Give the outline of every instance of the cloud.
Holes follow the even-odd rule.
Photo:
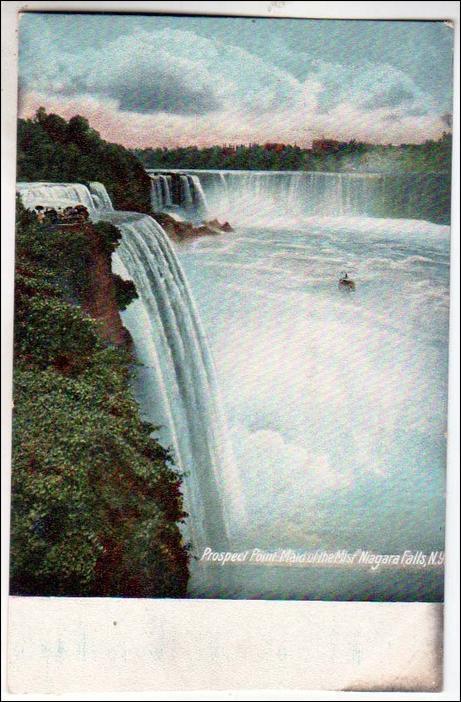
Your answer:
[[[317,76],[322,85],[322,90],[319,95],[319,112],[328,112],[341,104],[346,102],[366,112],[371,112],[385,108],[391,109],[404,108],[408,114],[421,115],[437,109],[432,96],[420,89],[409,75],[389,64],[379,64],[369,63],[345,66],[318,61],[317,66]]]
[[[242,48],[214,38],[171,28],[152,31],[137,28],[96,47],[64,52],[57,44],[49,22],[37,16],[21,28],[20,75],[21,91],[21,114],[27,116],[41,104],[67,117],[78,111],[94,122],[104,137],[130,146],[206,144],[281,141],[309,145],[312,139],[325,134],[343,139],[402,141],[416,135],[422,139],[438,136],[441,132],[440,109],[435,110],[432,97],[420,89],[405,72],[386,64],[341,65],[312,59],[307,77],[303,80]]]
[[[88,50],[80,54],[72,55],[52,50],[54,45],[48,24],[38,18],[39,22],[32,34],[30,24],[21,33],[21,89],[58,97],[91,97],[109,101],[115,101],[120,111],[146,114],[164,112],[175,114],[202,114],[219,109],[221,103],[216,94],[213,79],[196,60],[184,59],[177,50],[170,51],[168,37],[139,32],[129,36],[122,36],[98,50]]]
[[[132,35],[119,37],[101,50],[86,52],[84,56],[70,57],[62,54],[55,60],[46,52],[50,60],[45,65],[39,57],[39,67],[31,60],[33,55],[43,56],[44,47],[49,39],[44,34],[28,39],[27,61],[23,61],[22,80],[27,88],[54,95],[68,96],[85,95],[116,100],[121,111],[142,113],[205,114],[227,106],[239,106],[243,109],[265,112],[295,103],[301,84],[291,76],[238,47],[226,45],[219,41],[200,37],[191,32],[164,30],[160,32],[138,31]]]
[[[161,73],[152,71],[150,66],[138,66],[136,72],[136,80],[128,80],[122,75],[112,77],[105,86],[102,86],[94,93],[102,97],[109,97],[118,101],[119,109],[124,112],[148,113],[166,112],[174,114],[203,114],[217,110],[222,106],[211,85],[196,85],[181,73],[181,66],[177,63]]]
[[[381,92],[362,102],[362,107],[373,110],[374,109],[384,107],[395,107],[413,101],[415,97],[414,92],[403,85],[397,85],[390,85]]]

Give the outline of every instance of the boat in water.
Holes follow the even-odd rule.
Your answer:
[[[347,272],[342,274],[339,280],[339,288],[342,289],[346,289],[351,291],[356,289],[355,281],[349,278],[348,274]]]

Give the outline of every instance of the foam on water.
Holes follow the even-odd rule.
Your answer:
[[[108,219],[122,228],[123,240],[114,258],[114,271],[135,282],[140,297],[122,314],[143,365],[138,375],[137,396],[148,419],[162,425],[161,440],[173,446],[178,467],[187,472],[184,481],[186,508],[191,513],[184,531],[195,547],[230,548],[366,549],[380,553],[399,553],[405,550],[443,550],[444,480],[446,420],[449,247],[448,227],[417,220],[359,217],[354,209],[365,204],[373,179],[362,179],[357,189],[354,179],[284,175],[280,179],[256,174],[233,176],[216,172],[211,178],[181,173],[182,197],[197,212],[206,208],[211,216],[227,216],[238,231],[176,246],[176,254],[161,227],[148,216],[114,211],[101,184],[18,183],[25,206],[83,203],[95,219]],[[278,568],[237,569],[232,580],[224,569],[205,571],[192,562],[191,593],[198,596],[221,596],[332,599],[441,599],[441,571],[435,574],[403,572],[397,577],[381,570],[372,576],[349,569],[343,572]],[[161,204],[173,199],[173,181],[167,173],[153,176],[153,200]],[[299,185],[306,180],[318,199],[290,215],[290,206],[300,202]],[[353,295],[338,289],[340,271],[348,270],[358,284]],[[216,212],[214,205],[227,202],[231,209]],[[335,194],[333,213],[325,204]],[[343,200],[342,217],[333,216]]]
[[[448,173],[409,173],[403,174],[284,171],[246,171],[180,170],[170,169],[161,173],[149,171],[155,183],[162,178],[180,179],[182,185],[174,204],[184,207],[191,213],[196,209],[197,213],[247,227],[260,226],[294,228],[303,220],[310,217],[373,218],[385,217],[425,219],[438,222],[449,222],[449,215],[444,204],[449,200],[450,180]],[[167,204],[156,196],[157,208],[162,209]]]
[[[233,445],[252,523],[240,531],[240,547],[278,548],[369,549],[386,554],[407,549],[443,549],[443,531],[448,309],[448,228],[416,221],[321,218],[298,224],[295,231],[255,228],[177,248],[198,303],[217,365],[218,377],[230,423]],[[279,576],[261,567],[257,573],[241,571],[238,596],[301,597],[328,595],[332,580],[315,575],[316,591],[306,585],[306,576],[277,569]],[[390,598],[414,595],[416,583],[407,573],[400,582],[401,592],[396,596],[396,585],[375,582]],[[355,294],[341,293],[336,282],[342,269],[351,271],[358,284]],[[341,581],[342,593],[357,592],[362,587],[354,575]],[[440,581],[426,583],[428,596],[440,591]]]
[[[57,208],[81,204],[85,206],[91,214],[103,211],[113,211],[113,206],[109,195],[104,185],[98,182],[90,182],[89,187],[80,183],[58,183],[57,182],[20,182],[16,184],[16,189],[20,196],[25,207],[32,210],[38,205]]]

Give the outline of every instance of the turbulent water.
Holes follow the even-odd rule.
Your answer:
[[[178,468],[191,473],[191,479],[186,479],[186,508],[192,514],[188,530],[196,554],[211,541],[222,547],[229,546],[234,521],[242,519],[244,514],[242,497],[222,501],[221,495],[232,486],[238,485],[216,385],[214,369],[200,321],[184,275],[169,241],[161,227],[149,216],[115,212],[110,218],[122,231],[123,238],[114,258],[113,270],[134,281],[140,297],[121,315],[133,338],[138,358],[143,364],[138,376],[138,395],[145,413],[152,422],[163,425],[162,437],[166,444],[172,443]]]
[[[269,218],[272,225],[286,226],[290,221],[295,227],[298,220],[307,216],[346,216],[412,218],[445,223],[449,223],[450,183],[448,174],[430,173],[410,173],[406,174],[263,171],[173,170],[149,171],[152,181],[152,204],[154,211],[182,209],[190,216],[198,213],[227,220],[249,227],[267,223]]]
[[[114,271],[135,282],[139,296],[122,315],[141,363],[135,389],[145,416],[161,426],[160,441],[173,447],[177,465],[184,472],[185,507],[190,515],[183,531],[196,556],[207,546],[215,550],[366,550],[379,554],[443,550],[449,255],[449,227],[418,220],[350,216],[350,209],[364,209],[367,199],[336,178],[321,197],[318,182],[306,196],[291,173],[279,179],[259,174],[197,174],[187,178],[183,174],[156,174],[152,182],[162,207],[229,219],[237,231],[177,245],[174,251],[162,228],[147,215],[114,211],[102,184],[18,184],[26,206],[79,201],[88,206],[94,219],[108,219],[119,226],[124,235],[113,261]],[[191,596],[258,598],[441,600],[443,588],[442,569],[307,568],[241,565],[208,567],[192,559]],[[345,270],[356,280],[356,292],[340,291],[337,278]]]
[[[278,218],[278,206],[287,189],[260,189],[256,207],[249,211],[258,191],[258,178],[248,174],[252,187],[232,194],[235,210],[211,210],[211,214],[229,218],[237,232],[178,245],[176,249],[198,304],[214,357],[250,521],[236,539],[241,549],[364,550],[379,554],[443,550],[449,259],[449,227],[416,220],[308,215],[309,207],[299,205],[297,216]],[[293,568],[247,565],[233,568],[236,579],[231,597],[436,600],[442,597],[442,574],[440,570],[339,568]],[[338,289],[338,277],[347,270],[358,286],[353,294]],[[211,186],[204,189],[209,207],[223,202]]]
[[[113,210],[112,203],[104,185],[98,182],[91,182],[88,187],[82,184],[74,183],[34,182],[18,182],[16,187],[26,208],[32,209],[39,205],[47,207],[62,208],[79,204],[86,206],[90,213],[101,211]]]

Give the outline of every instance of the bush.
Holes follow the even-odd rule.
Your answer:
[[[133,300],[138,297],[135,285],[131,280],[123,280],[120,276],[113,274],[115,289],[116,300],[118,308],[123,312]]]
[[[171,597],[185,596],[188,576],[188,553],[182,542],[178,524],[184,520],[181,490],[181,476],[174,468],[171,455],[153,437],[157,428],[141,421],[138,407],[130,391],[130,370],[134,360],[127,351],[106,346],[99,337],[97,324],[67,298],[78,298],[77,282],[87,264],[77,253],[89,249],[84,231],[69,234],[39,226],[18,202],[15,337],[11,550],[11,594],[32,595]],[[109,252],[120,238],[115,227],[98,225],[98,232]],[[117,296],[126,305],[135,293],[133,284],[117,280]]]
[[[18,119],[18,136],[17,177],[19,181],[38,181],[38,180],[79,182],[100,181],[104,183],[116,209],[150,213],[150,178],[137,158],[122,146],[104,141],[96,130],[92,129],[85,118],[77,115],[71,118],[68,122],[58,115],[46,113],[45,109],[40,107],[33,120]]]

